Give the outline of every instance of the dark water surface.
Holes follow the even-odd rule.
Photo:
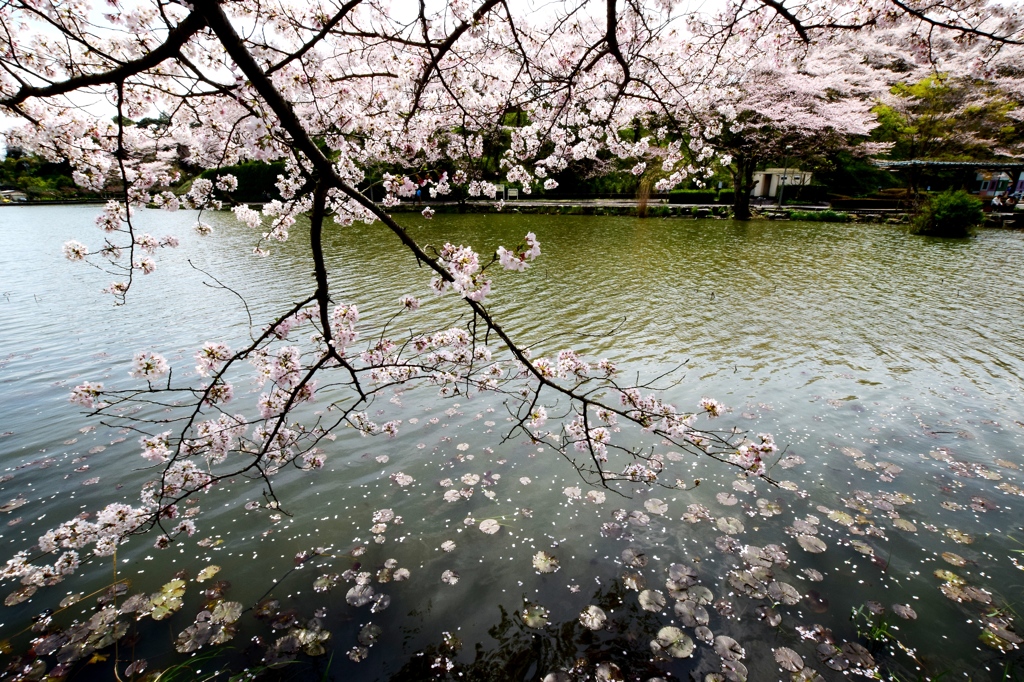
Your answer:
[[[565,462],[521,439],[501,444],[507,414],[497,399],[441,400],[429,389],[410,390],[397,404],[373,405],[406,421],[394,441],[342,434],[330,447],[324,472],[281,474],[277,490],[291,516],[242,509],[245,500],[262,499],[260,484],[240,481],[202,497],[199,534],[183,545],[157,552],[148,538],[135,538],[118,552],[117,575],[132,579],[132,591],[154,591],[180,569],[195,573],[212,562],[232,584],[228,597],[249,606],[268,591],[304,618],[325,607],[336,679],[415,679],[431,673],[445,631],[463,642],[450,661],[470,679],[534,679],[583,656],[593,663],[611,659],[644,679],[657,670],[684,678],[720,670],[720,654],[700,642],[692,659],[652,663],[648,643],[663,625],[683,626],[670,597],[661,611],[644,611],[622,576],[638,573],[648,589],[665,592],[666,567],[674,561],[695,567],[700,583],[732,604],[731,616],[709,605],[711,631],[740,641],[751,680],[788,679],[771,658],[773,649],[790,646],[827,679],[837,678],[797,630],[819,624],[832,630],[837,643],[860,640],[850,611],[869,600],[913,606],[916,622],[885,615],[891,632],[915,655],[878,653],[878,660],[905,679],[948,672],[948,679],[999,680],[1019,654],[1002,655],[979,639],[996,611],[1012,619],[1024,605],[1024,575],[1014,562],[1024,548],[1024,406],[1021,401],[1024,370],[1024,233],[992,230],[964,242],[914,238],[893,226],[500,215],[408,217],[420,243],[466,243],[485,254],[535,231],[544,253],[526,273],[497,275],[489,306],[514,337],[542,356],[567,347],[648,378],[681,366],[666,394],[682,409],[693,410],[701,396],[713,396],[731,408],[718,424],[774,434],[781,450],[805,462],[772,475],[795,482],[809,497],[759,484],[748,493],[726,466],[694,462],[690,476],[703,482],[692,491],[626,491],[599,504],[563,493],[580,482]],[[157,271],[138,280],[124,307],[98,292],[116,277],[60,257],[64,240],[98,243],[94,207],[0,208],[0,469],[0,504],[23,497],[28,503],[0,515],[0,537],[8,554],[29,547],[50,526],[114,500],[135,501],[145,472],[136,438],[87,420],[66,396],[82,380],[128,385],[131,356],[140,349],[159,351],[181,372],[191,371],[193,352],[210,339],[237,344],[248,337],[248,318],[237,291],[258,326],[314,288],[302,226],[266,260],[250,255],[256,237],[227,213],[206,216],[216,232],[204,239],[191,232],[192,215],[144,211],[138,220],[153,235],[176,234],[183,245],[159,256]],[[401,295],[419,295],[425,308],[400,324],[425,326],[461,310],[457,299],[431,297],[428,275],[381,225],[332,228],[327,252],[337,300],[358,303],[367,335],[392,314]],[[783,545],[790,560],[772,567],[774,580],[795,586],[802,601],[777,607],[782,625],[771,628],[756,612],[772,600],[743,595],[728,573],[751,568],[742,555],[715,549],[728,517],[742,522],[741,545]],[[353,566],[346,552],[363,543],[362,569],[376,571],[389,557],[412,572],[409,581],[377,585],[392,602],[379,614],[345,603],[349,583],[315,594],[314,579]],[[73,592],[88,593],[110,583],[114,562],[105,557],[68,581],[0,612],[0,639],[15,637],[36,614]],[[183,611],[147,631],[138,647],[157,669],[174,660],[172,637],[192,623],[202,601],[191,582]],[[467,499],[446,503],[440,481],[474,474],[495,482]],[[361,627],[372,620],[383,632],[362,663],[347,660]],[[602,604],[616,627],[591,635],[576,618],[590,604]],[[626,539],[600,535],[617,511],[647,513],[647,526],[625,521]],[[387,508],[404,517],[379,544],[372,539],[373,511]],[[548,609],[551,626],[531,631],[518,620],[525,600]],[[331,546],[337,555],[287,574],[296,551]],[[809,553],[795,539],[794,520],[817,527],[825,552]],[[538,575],[530,560],[541,549],[561,560],[559,572]],[[624,567],[621,552],[629,546],[648,554],[643,569]],[[243,620],[239,651],[255,632],[274,640],[267,627]],[[711,517],[692,524],[682,518],[692,504],[706,505]],[[95,600],[86,600],[60,617],[86,617]],[[495,536],[476,529],[488,517],[502,523]],[[389,478],[400,471],[415,483],[399,488]],[[454,586],[440,581],[447,569],[461,576]]]

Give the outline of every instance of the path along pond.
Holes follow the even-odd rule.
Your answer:
[[[264,500],[262,484],[241,479],[199,497],[199,532],[167,550],[155,550],[151,537],[134,538],[117,551],[116,576],[131,583],[124,595],[157,593],[178,571],[186,572],[182,609],[158,623],[128,615],[117,654],[85,668],[75,679],[111,679],[111,663],[146,658],[152,671],[186,659],[174,646],[211,597],[264,606],[263,620],[243,613],[230,647],[207,644],[236,666],[261,660],[252,638],[319,653],[303,639],[318,624],[331,633],[321,655],[274,674],[341,679],[537,679],[554,672],[615,676],[615,666],[629,679],[665,678],[786,680],[800,667],[806,679],[867,675],[905,679],[1024,680],[1024,665],[1016,648],[1024,610],[1024,325],[1024,233],[989,230],[963,242],[919,239],[894,226],[494,215],[406,219],[419,243],[471,245],[483,254],[536,232],[543,254],[526,273],[499,275],[487,304],[514,337],[540,357],[570,347],[592,360],[607,357],[642,380],[679,367],[663,394],[684,411],[707,395],[730,408],[714,426],[774,434],[781,451],[770,472],[799,492],[742,479],[733,468],[685,455],[690,490],[633,488],[593,495],[563,459],[520,438],[501,442],[510,422],[500,400],[487,397],[443,399],[426,387],[373,406],[404,424],[396,439],[364,438],[346,431],[326,447],[327,465],[317,473],[281,473],[276,490],[287,514],[243,505]],[[0,369],[1,543],[9,554],[28,548],[52,525],[114,501],[137,502],[140,484],[152,476],[135,436],[90,420],[67,400],[70,388],[84,380],[130,386],[130,359],[139,349],[163,353],[182,376],[194,371],[193,353],[207,340],[240,343],[250,331],[244,306],[212,277],[244,297],[257,327],[313,288],[304,226],[263,260],[251,254],[257,236],[228,213],[204,215],[214,234],[193,234],[194,214],[144,211],[137,218],[144,232],[178,235],[181,247],[161,252],[155,273],[138,279],[124,307],[99,292],[112,277],[60,256],[66,239],[99,244],[95,206],[0,208]],[[458,299],[429,294],[429,276],[383,227],[331,227],[327,251],[336,299],[358,303],[364,337],[371,337],[407,293],[423,298],[423,309],[398,324],[427,328],[458,310]],[[73,578],[0,610],[0,639],[10,639],[13,657],[29,649],[31,619],[71,595],[100,591],[114,579],[114,561],[96,558]],[[95,594],[54,614],[50,631],[88,620],[98,608]],[[350,603],[355,561],[383,602]],[[296,552],[331,548],[292,572]],[[607,616],[599,631],[593,618],[579,617],[591,605]],[[205,583],[195,580],[211,564],[221,571]],[[220,663],[210,660],[193,667],[212,674]],[[496,533],[480,532],[488,518],[499,523]],[[39,658],[52,668],[61,650]]]

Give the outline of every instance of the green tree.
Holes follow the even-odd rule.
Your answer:
[[[1015,156],[1024,151],[1024,128],[1014,116],[1021,106],[1009,93],[1003,91],[992,82],[940,73],[931,75],[913,83],[899,83],[891,88],[889,96],[874,108],[879,124],[871,135],[874,141],[892,144],[888,157],[895,160],[919,159],[955,161],[984,161]],[[912,168],[907,171],[910,190],[916,192],[921,184],[920,169]]]

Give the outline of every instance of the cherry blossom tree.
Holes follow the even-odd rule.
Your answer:
[[[778,68],[765,65],[747,70],[728,103],[706,113],[707,126],[704,133],[713,147],[725,156],[723,160],[732,178],[734,191],[733,212],[736,220],[750,219],[750,194],[754,186],[754,172],[767,162],[804,157],[827,150],[851,148],[875,127],[872,93],[858,77],[857,71],[845,70],[837,71],[829,60],[805,59],[800,64]],[[866,145],[861,149],[874,151],[874,147]]]
[[[195,530],[196,522],[177,515],[182,500],[237,475],[261,477],[275,506],[273,478],[286,465],[315,471],[325,463],[324,443],[346,424],[368,435],[395,435],[399,422],[375,423],[364,410],[375,397],[398,385],[431,383],[443,397],[495,390],[511,398],[516,430],[559,451],[588,482],[606,486],[620,480],[678,487],[688,483],[667,473],[661,453],[614,442],[615,424],[622,419],[694,452],[763,476],[763,457],[776,448],[768,435],[751,440],[699,427],[699,415],[716,416],[722,408],[712,399],[686,410],[665,403],[643,385],[621,381],[612,363],[581,358],[569,348],[550,358],[534,358],[511,338],[487,307],[493,268],[523,272],[542,250],[534,234],[487,257],[464,245],[420,246],[386,210],[417,191],[410,178],[384,175],[382,206],[357,190],[367,163],[458,163],[481,155],[481,137],[499,125],[510,105],[529,107],[531,124],[515,129],[503,167],[526,190],[569,161],[609,149],[621,158],[642,157],[650,143],[619,138],[620,120],[632,120],[655,92],[663,103],[700,95],[694,76],[657,53],[675,40],[669,13],[630,4],[593,17],[582,7],[559,16],[554,27],[529,27],[504,5],[490,1],[471,11],[458,4],[397,22],[381,4],[353,2],[335,8],[267,8],[211,2],[193,5],[160,4],[104,14],[87,6],[71,18],[58,7],[12,7],[5,18],[12,56],[6,63],[3,105],[30,122],[10,139],[49,158],[68,158],[81,185],[101,189],[113,175],[121,184],[121,198],[110,202],[95,220],[104,235],[98,246],[73,240],[64,246],[67,258],[106,268],[116,279],[105,289],[123,304],[140,277],[159,267],[158,251],[177,246],[177,238],[139,233],[132,216],[140,206],[199,210],[196,231],[209,232],[201,213],[230,205],[236,178],[196,179],[182,197],[165,188],[174,180],[168,164],[184,149],[191,164],[216,168],[243,160],[286,160],[278,185],[283,198],[261,208],[233,204],[236,218],[256,231],[254,253],[264,257],[304,214],[310,221],[309,257],[315,283],[293,306],[255,330],[251,344],[237,349],[213,338],[195,349],[198,384],[179,381],[159,352],[139,352],[131,371],[136,385],[109,387],[86,380],[73,390],[71,401],[138,432],[141,457],[162,467],[134,507],[111,505],[94,522],[68,521],[42,536],[39,547],[57,563],[38,563],[24,552],[8,565],[6,575],[38,584],[58,581],[77,566],[81,549],[103,557],[133,533],[157,527],[160,548]],[[361,339],[359,302],[336,300],[324,261],[323,232],[358,220],[381,223],[432,276],[431,289],[464,299],[469,324],[400,338]],[[442,196],[463,185],[470,196],[493,195],[496,188],[461,171],[436,176],[429,192]],[[112,121],[91,119],[66,98],[78,90],[106,92],[117,114]],[[234,410],[236,384],[254,374],[265,389],[255,404]],[[171,417],[120,419],[121,409],[142,402],[171,410]],[[168,125],[143,128],[124,124],[155,108],[167,114]],[[329,417],[297,418],[313,399],[329,403]],[[42,22],[24,52],[13,38]],[[396,310],[416,310],[420,301],[407,296]],[[550,424],[546,411],[558,409],[559,420]]]
[[[709,17],[675,11],[675,3],[634,0],[565,3],[533,15],[503,0],[457,1],[430,10],[424,3],[404,17],[381,0],[300,3],[199,0],[192,2],[16,2],[0,8],[0,106],[26,122],[7,139],[50,160],[68,160],[80,186],[99,191],[116,178],[120,193],[95,218],[101,236],[65,244],[67,259],[89,262],[110,272],[113,301],[123,305],[178,239],[141,233],[135,211],[148,205],[197,211],[196,231],[209,232],[202,213],[230,206],[238,220],[253,230],[254,253],[263,257],[308,215],[308,261],[314,280],[290,308],[254,325],[251,343],[233,348],[216,336],[195,343],[196,381],[181,380],[158,351],[136,353],[129,384],[108,386],[87,379],[73,389],[72,402],[135,431],[141,458],[158,466],[135,505],[110,504],[90,520],[72,518],[41,534],[38,553],[18,552],[2,575],[36,587],[59,583],[89,556],[109,556],[132,535],[154,529],[158,548],[194,532],[203,518],[184,518],[179,507],[186,499],[234,476],[253,476],[264,482],[269,506],[287,505],[274,492],[275,475],[288,466],[316,472],[330,455],[327,445],[341,427],[386,439],[405,425],[372,420],[367,405],[396,386],[430,385],[443,397],[493,391],[507,398],[515,432],[558,452],[588,483],[608,487],[619,481],[682,489],[694,483],[674,472],[662,449],[634,447],[618,430],[630,426],[692,456],[710,457],[770,482],[764,462],[777,449],[770,435],[747,436],[709,426],[723,407],[710,397],[691,407],[667,404],[648,383],[627,379],[607,360],[584,358],[568,347],[550,357],[534,357],[507,332],[488,306],[494,270],[525,271],[542,253],[543,236],[531,234],[488,255],[451,242],[432,249],[418,243],[388,209],[416,195],[413,178],[385,175],[380,205],[358,190],[370,164],[445,166],[453,171],[434,175],[428,191],[440,197],[461,186],[472,197],[494,197],[496,187],[471,173],[486,138],[502,130],[507,111],[524,110],[528,124],[508,130],[512,144],[500,163],[508,181],[527,192],[573,161],[610,153],[643,173],[649,158],[661,159],[664,189],[707,174],[718,153],[733,154],[738,197],[748,185],[763,127],[775,138],[866,133],[865,107],[840,80],[808,67],[781,66],[793,51],[843,32],[902,22],[921,51],[939,34],[1011,51],[1021,44],[1021,21],[1002,5],[970,1],[950,6],[891,0],[851,3],[742,0]],[[365,338],[366,315],[379,319],[417,309],[421,301],[407,295],[390,311],[367,311],[335,290],[325,264],[324,234],[356,221],[379,224],[408,255],[410,288],[427,279],[435,293],[461,298],[465,316],[447,328]],[[193,181],[186,195],[174,194],[172,162],[183,155],[194,166],[216,169],[246,160],[286,162],[277,184],[282,197],[257,209],[231,200],[238,181],[229,174]],[[103,96],[115,112],[114,118],[90,116],[78,106],[82,93]],[[235,386],[254,377],[263,388],[255,402],[235,396]],[[166,114],[166,126],[130,126],[127,119]],[[122,409],[140,404],[170,411],[151,418]],[[649,122],[647,137],[621,134],[638,120]],[[725,133],[756,136],[731,149]],[[325,409],[314,415],[307,407],[315,399]]]

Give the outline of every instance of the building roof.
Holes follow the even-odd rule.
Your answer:
[[[903,161],[896,161],[873,159],[872,163],[881,168],[897,169],[914,167],[955,170],[962,169],[1004,171],[1013,172],[1024,171],[1024,160],[996,160],[979,162],[926,160],[918,159]]]

